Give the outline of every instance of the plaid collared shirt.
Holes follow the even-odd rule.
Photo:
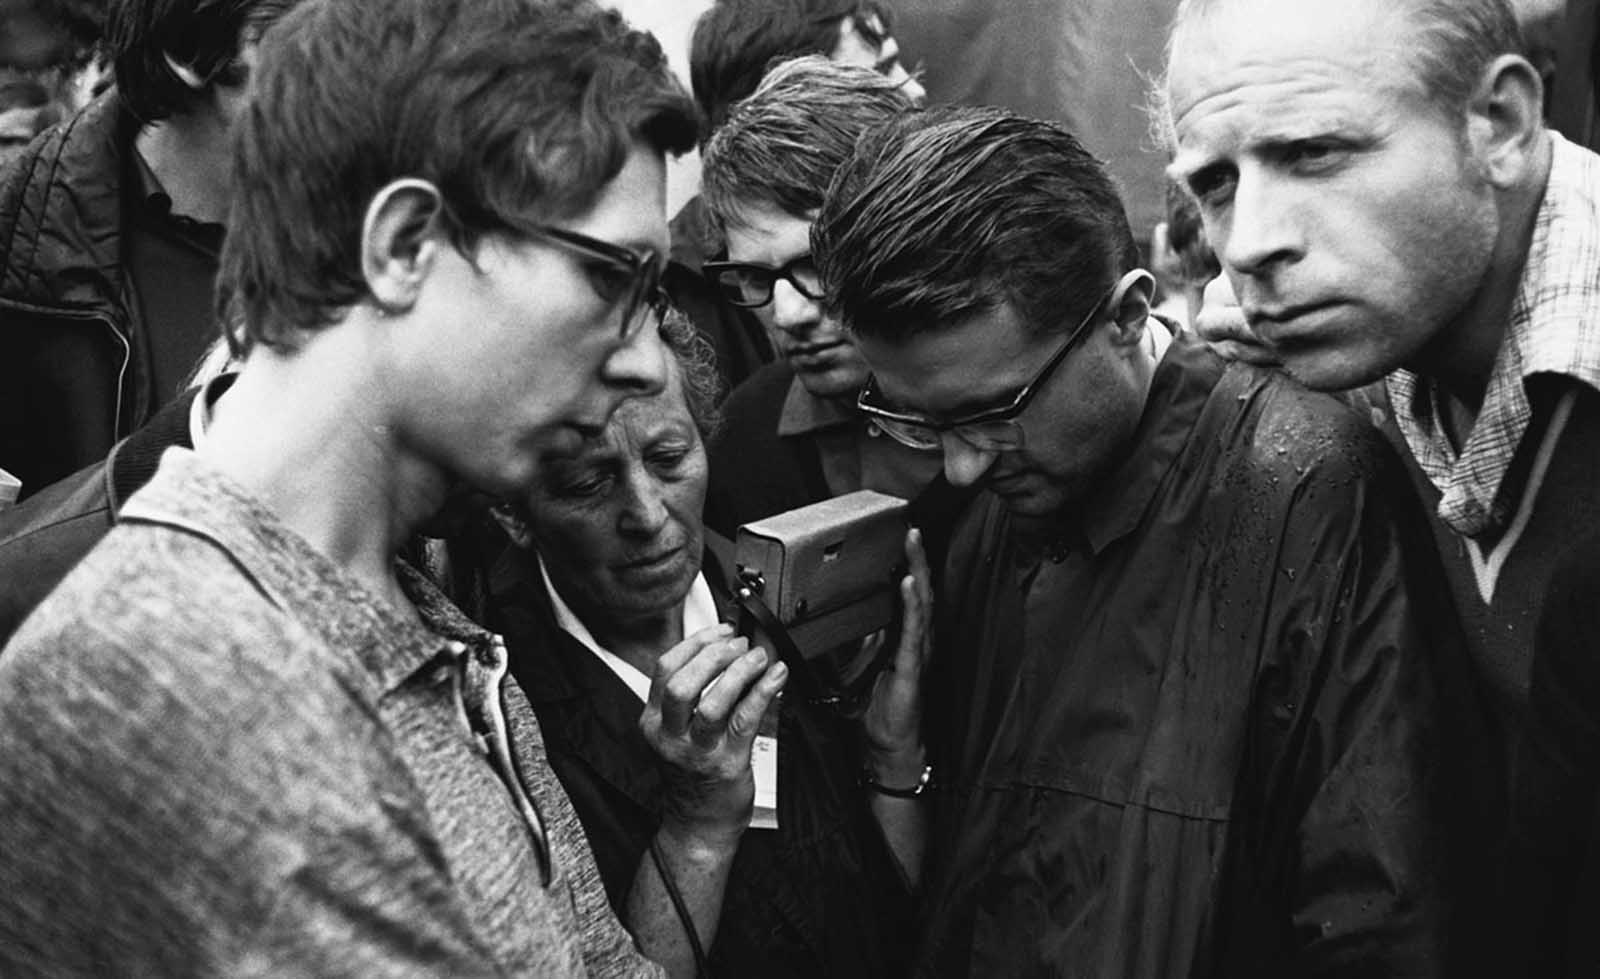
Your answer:
[[[1496,358],[1481,409],[1462,450],[1458,453],[1438,422],[1442,404],[1437,387],[1406,370],[1397,370],[1386,380],[1397,423],[1421,469],[1442,494],[1437,516],[1455,531],[1469,537],[1504,528],[1518,501],[1497,499],[1504,478],[1531,420],[1526,380],[1539,372],[1566,375],[1600,390],[1600,156],[1570,143],[1552,130],[1553,156],[1548,185],[1537,215],[1527,261],[1513,305],[1507,333]]]

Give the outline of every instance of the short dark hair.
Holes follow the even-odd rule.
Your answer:
[[[580,0],[314,0],[287,16],[267,37],[251,100],[237,128],[233,197],[218,279],[218,309],[237,353],[255,342],[291,346],[296,330],[325,327],[368,293],[360,264],[359,234],[369,202],[388,183],[408,176],[430,181],[442,194],[444,224],[456,249],[469,256],[485,234],[509,233],[533,220],[561,219],[585,212],[620,171],[635,140],[661,153],[680,153],[695,144],[695,110],[653,36],[631,29],[618,14]]]
[[[300,0],[112,0],[106,18],[105,42],[122,104],[139,120],[148,123],[184,113],[206,98],[206,92],[193,90],[168,67],[166,57],[193,70],[209,88],[216,84],[239,84],[244,81],[238,61],[242,41],[250,41]]]
[[[887,4],[874,0],[718,0],[696,21],[690,47],[690,75],[693,94],[705,120],[704,139],[723,123],[732,104],[751,95],[774,62],[807,54],[829,55],[838,43],[842,19],[851,15],[859,24],[875,16],[887,31],[891,26],[892,13]]]
[[[898,83],[871,69],[834,64],[822,56],[813,55],[784,62],[771,71],[752,96],[740,102],[705,147],[702,158],[702,197],[720,229],[741,225],[743,212],[753,205],[770,206],[805,220],[821,205],[830,180],[865,134],[917,106]]]
[[[813,257],[826,290],[825,308],[855,333],[895,343],[1009,302],[1030,330],[1045,333],[1069,328],[1127,271],[1138,266],[1139,254],[1118,193],[1104,166],[1062,127],[993,108],[942,107],[899,116],[863,141],[835,178],[812,229]]]

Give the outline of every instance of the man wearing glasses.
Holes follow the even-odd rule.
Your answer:
[[[915,496],[938,472],[938,455],[904,446],[871,428],[854,403],[868,372],[852,340],[821,307],[822,285],[810,256],[810,228],[832,175],[864,134],[915,107],[901,82],[868,69],[834,64],[816,55],[778,65],[750,98],[738,104],[704,150],[703,198],[727,241],[729,260],[705,263],[704,272],[734,305],[753,310],[774,338],[782,359],[761,369],[730,395],[725,407],[726,426],[713,444],[706,524],[724,535],[732,535],[740,524],[865,487],[907,498]]]
[[[900,48],[890,29],[893,21],[890,5],[874,0],[715,0],[696,20],[690,45],[689,68],[694,96],[703,113],[703,143],[721,126],[732,106],[751,95],[773,64],[814,53],[837,63],[871,68],[895,82],[908,97],[920,103],[926,92],[902,60]],[[750,309],[727,303],[702,273],[706,261],[727,258],[725,242],[701,195],[688,200],[671,222],[672,250],[664,281],[674,303],[711,340],[717,352],[719,370],[730,390],[774,358],[774,343]]]
[[[698,948],[713,941],[726,876],[752,807],[751,741],[785,674],[723,627],[702,630],[662,655],[641,725],[664,758],[662,825],[631,894],[628,933],[611,911],[581,828],[547,761],[528,697],[508,675],[505,643],[474,625],[395,554],[462,484],[502,497],[522,493],[543,454],[601,432],[620,400],[663,387],[659,280],[666,243],[665,154],[692,146],[696,116],[654,40],[582,1],[346,0],[302,5],[267,32],[242,122],[218,292],[243,369],[219,402],[198,450],[172,448],[105,537],[21,626],[0,661],[0,974],[649,976],[694,973]]]
[[[1151,275],[1143,270],[1118,197],[1103,168],[1060,128],[989,109],[935,109],[893,120],[867,137],[837,177],[813,227],[813,258],[828,294],[823,307],[850,327],[873,372],[859,405],[891,437],[941,454],[949,482],[986,489],[959,519],[944,563],[936,638],[922,712],[934,779],[920,966],[927,975],[1223,976],[1440,974],[1462,757],[1440,734],[1438,570],[1402,469],[1384,441],[1338,403],[1273,373],[1223,360],[1150,316]]]

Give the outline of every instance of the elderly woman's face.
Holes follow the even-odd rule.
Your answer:
[[[528,498],[533,539],[564,599],[583,617],[594,614],[620,619],[664,613],[680,604],[700,569],[703,541],[701,516],[708,476],[706,452],[686,403],[680,379],[673,371],[666,388],[660,395],[627,400],[618,408],[603,435],[585,445],[577,455],[544,458],[536,485]]]

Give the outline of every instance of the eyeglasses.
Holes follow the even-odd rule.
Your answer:
[[[777,268],[760,264],[726,261],[708,262],[703,265],[703,273],[718,286],[731,304],[744,308],[759,308],[772,301],[776,282],[781,278],[789,282],[802,296],[812,300],[821,300],[824,294],[819,275],[810,255],[799,256]]]
[[[919,450],[942,448],[941,434],[949,432],[980,451],[1001,452],[1020,450],[1024,445],[1024,430],[1018,420],[1045,381],[1050,377],[1116,290],[1114,286],[1097,302],[1034,376],[1008,404],[971,413],[952,421],[940,422],[926,416],[893,410],[879,403],[882,399],[875,377],[869,374],[867,381],[857,400],[858,407],[881,430],[903,444]]]
[[[566,229],[540,223],[518,224],[518,230],[542,238],[583,258],[579,265],[591,287],[601,300],[623,308],[620,335],[623,342],[634,338],[651,320],[659,329],[671,303],[660,284],[666,261],[652,249],[643,252]]]

